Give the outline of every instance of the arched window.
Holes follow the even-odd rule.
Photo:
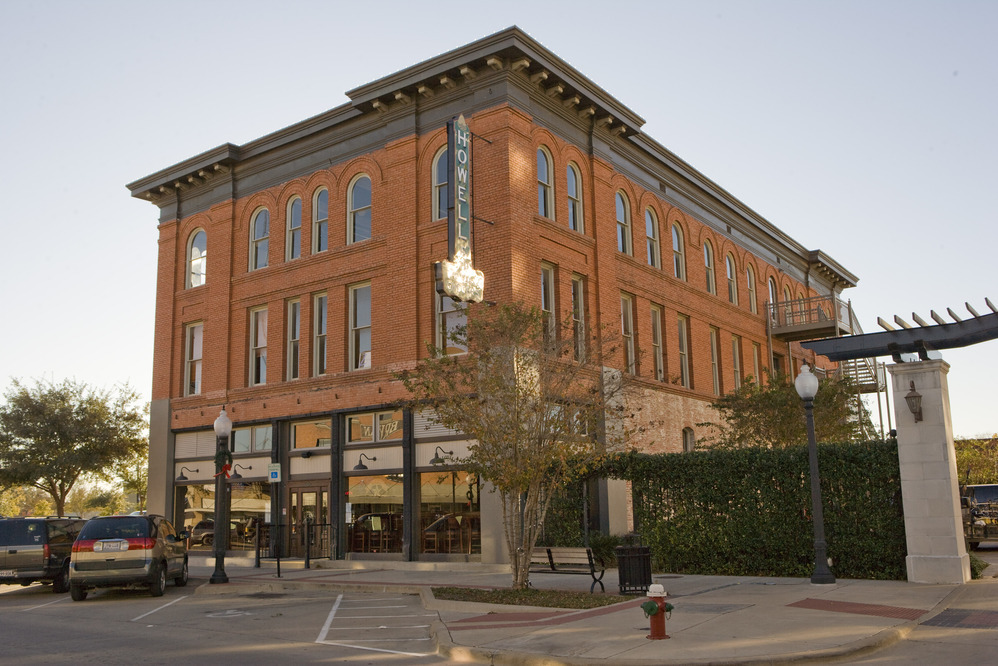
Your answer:
[[[250,225],[251,231],[250,254],[250,270],[255,270],[268,266],[269,238],[269,211],[266,209],[260,209],[254,215]]]
[[[790,325],[793,321],[793,311],[792,294],[788,286],[784,286],[783,292],[784,300],[784,306],[785,318],[784,325]]]
[[[706,286],[708,293],[716,294],[716,287],[714,267],[714,256],[712,247],[709,241],[705,241],[704,246],[703,245],[706,279]]]
[[[327,189],[321,188],[315,192],[313,196],[312,219],[313,217],[312,232],[312,249],[313,253],[323,252],[328,249],[328,231],[329,197]]]
[[[448,171],[447,147],[443,146],[438,152],[434,158],[432,165],[432,220],[447,218],[448,203],[447,199]]]
[[[655,268],[660,268],[661,264],[657,217],[651,208],[647,208],[645,212],[647,259],[649,265]]]
[[[206,278],[206,231],[199,229],[194,232],[190,237],[188,248],[188,256],[187,287],[191,288],[204,285]]]
[[[684,239],[682,231],[677,224],[672,224],[672,236],[674,267],[674,274],[677,279],[686,280],[685,265],[685,260]]]
[[[356,178],[349,189],[348,224],[348,243],[354,243],[369,239],[372,235],[371,194],[371,181],[368,176],[363,175]]]
[[[582,190],[581,179],[578,169],[574,164],[570,163],[567,168],[568,225],[570,229],[583,233],[585,233],[582,203]]]
[[[726,272],[729,302],[738,305],[738,293],[734,258],[731,254],[727,254],[725,259],[726,267]]]
[[[753,314],[757,314],[758,310],[757,306],[756,285],[754,270],[751,264],[747,264],[746,269],[746,279],[750,310]]]
[[[774,325],[777,323],[777,312],[776,304],[778,300],[778,293],[776,283],[774,278],[770,277],[768,281],[769,299],[768,306],[770,319]]]
[[[299,258],[301,254],[301,225],[302,203],[300,198],[296,197],[288,204],[286,239],[285,251],[286,253],[286,260],[291,260]]]
[[[682,430],[683,453],[694,451],[696,442],[694,432],[691,428],[687,427]]]
[[[615,198],[617,228],[618,250],[628,255],[632,255],[632,249],[630,219],[629,203],[627,198],[623,193],[618,191]]]
[[[554,219],[553,203],[553,186],[552,179],[551,160],[550,156],[545,148],[542,147],[537,150],[537,171],[538,193],[538,214],[550,219]]]

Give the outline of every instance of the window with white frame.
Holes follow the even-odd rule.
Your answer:
[[[232,432],[232,452],[237,453],[262,452],[272,450],[272,427],[270,424],[238,428],[234,428]]]
[[[466,353],[468,348],[463,340],[456,340],[455,335],[460,331],[464,331],[467,324],[467,310],[463,304],[445,295],[436,294],[437,308],[436,331],[436,347],[445,355],[454,355]]]
[[[287,340],[286,363],[286,375],[288,380],[294,380],[300,378],[300,344],[301,304],[299,300],[289,301],[287,307]]]
[[[266,308],[251,310],[250,315],[250,356],[249,385],[261,385],[266,383],[267,351],[267,332],[268,312]]]
[[[720,365],[721,366],[719,342],[719,333],[718,329],[714,327],[710,327],[709,332],[713,387],[713,394],[720,395],[722,390]]]
[[[203,323],[199,322],[187,325],[185,336],[185,371],[184,396],[190,396],[201,394],[202,377],[203,333]]]
[[[735,264],[733,256],[731,254],[727,254],[725,258],[728,294],[729,302],[736,305],[738,304],[738,294],[737,285]]]
[[[190,237],[187,256],[188,261],[187,265],[188,267],[186,281],[187,288],[197,287],[205,284],[206,276],[206,231],[199,229],[194,232]]]
[[[312,351],[313,357],[312,368],[313,376],[320,376],[326,374],[327,338],[327,295],[324,293],[313,296],[313,330]]]
[[[569,228],[580,233],[585,233],[582,200],[582,183],[580,173],[577,166],[571,162],[567,167],[566,173],[567,179],[568,221]]]
[[[687,388],[693,388],[692,377],[690,370],[689,323],[688,317],[684,315],[678,315],[677,339],[679,355],[679,377],[680,385]]]
[[[651,208],[646,208],[645,213],[646,232],[647,260],[649,265],[655,268],[661,268],[660,248],[658,232],[658,223],[657,218],[654,212]]]
[[[623,344],[624,358],[626,373],[635,374],[637,369],[636,364],[636,349],[634,327],[633,298],[630,294],[621,293],[621,332]]]
[[[742,383],[742,340],[740,336],[732,335],[732,365],[734,380],[733,386],[736,389],[740,388]]]
[[[746,269],[746,279],[750,311],[754,314],[758,313],[756,290],[756,282],[754,269],[751,264],[747,264]]]
[[[585,307],[585,278],[577,275],[572,277],[572,311],[574,346],[574,357],[576,361],[585,362],[586,358],[587,344],[586,316]]]
[[[268,266],[269,240],[269,211],[266,209],[259,209],[253,216],[250,226],[251,231],[250,250],[250,270],[256,270]]]
[[[629,202],[627,198],[623,193],[618,191],[615,196],[615,204],[617,227],[617,232],[618,250],[623,253],[628,255],[632,255],[632,242],[630,222],[630,215]]]
[[[544,322],[543,337],[545,343],[550,344],[555,340],[557,323],[556,319],[555,296],[555,270],[553,266],[549,264],[541,264],[541,310]]]
[[[684,238],[681,228],[676,224],[672,224],[672,235],[674,266],[674,275],[677,279],[686,280],[685,261],[685,251]]]
[[[448,175],[448,170],[447,145],[439,150],[434,158],[432,165],[432,219],[436,220],[447,217],[448,205],[447,197]]]
[[[349,370],[367,369],[372,367],[371,350],[371,283],[360,284],[349,287],[350,327],[349,351],[350,353]]]
[[[354,243],[369,239],[372,235],[372,202],[371,179],[366,175],[362,175],[355,178],[349,189],[348,204],[348,243]]]
[[[662,307],[653,304],[651,307],[651,342],[655,379],[659,381],[665,381],[665,370],[663,348],[662,323]]]
[[[553,182],[551,165],[552,161],[549,153],[546,148],[542,147],[537,150],[536,159],[537,180],[538,188],[538,214],[549,219],[554,219],[553,202]]]
[[[752,346],[753,360],[754,378],[757,385],[761,385],[762,380],[761,375],[761,346],[757,343],[753,343]]]
[[[706,279],[706,287],[709,294],[716,294],[716,288],[714,262],[714,255],[712,246],[709,241],[705,241],[703,248]]]
[[[300,198],[296,197],[290,201],[288,206],[285,248],[285,256],[286,260],[292,260],[301,257],[301,225],[302,203]]]
[[[328,190],[325,188],[320,188],[315,193],[313,197],[312,218],[312,249],[313,253],[317,253],[322,252],[328,249],[328,232],[329,198]]]

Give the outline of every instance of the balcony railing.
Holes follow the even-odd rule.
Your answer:
[[[857,333],[858,325],[852,317],[851,304],[830,296],[821,296],[766,304],[769,316],[768,323],[771,335],[775,338],[786,341],[814,339]]]

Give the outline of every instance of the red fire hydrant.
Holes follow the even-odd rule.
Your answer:
[[[665,601],[666,593],[662,584],[651,584],[647,593],[649,600],[641,604],[641,608],[650,620],[650,633],[647,638],[653,640],[669,639],[671,637],[666,634],[666,617],[671,614],[673,606]]]

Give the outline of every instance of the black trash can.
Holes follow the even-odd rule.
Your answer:
[[[620,594],[643,594],[647,592],[652,582],[650,548],[639,544],[638,539],[628,539],[630,545],[622,545],[615,548],[618,569],[619,589]]]

